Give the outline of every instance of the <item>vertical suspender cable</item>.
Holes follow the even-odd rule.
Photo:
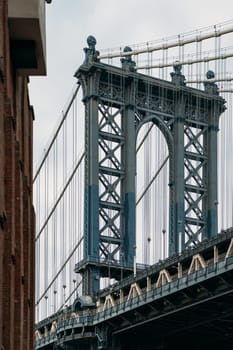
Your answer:
[[[39,240],[36,246],[36,277],[37,275],[36,282],[36,300],[40,294],[40,287],[41,283],[40,282],[41,278],[41,274],[39,273],[40,265],[40,240]],[[37,217],[37,223],[36,225],[38,230],[38,224],[40,221],[40,177],[39,175],[36,185],[36,199]],[[36,304],[36,320],[39,321],[40,317],[40,305],[38,304]]]
[[[45,229],[44,238],[44,253],[43,251],[44,259],[44,289],[46,289],[48,284],[48,228],[46,225]],[[44,211],[46,219],[48,212],[48,161],[47,159],[45,163],[44,178],[44,191],[45,205],[45,209]],[[45,301],[45,311],[44,313],[46,318],[47,316],[47,301],[48,297],[46,294]]]

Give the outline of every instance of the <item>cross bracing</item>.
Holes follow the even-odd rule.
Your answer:
[[[37,181],[37,192],[35,200],[38,221],[37,256],[38,275],[40,276],[37,288],[38,311],[37,315],[39,319],[56,310],[64,304],[72,302],[77,292],[81,292],[79,275],[73,272],[74,267],[83,257],[83,235],[84,229],[83,216],[83,187],[84,179],[83,144],[84,126],[79,96],[72,104],[59,132],[61,136],[54,139],[44,162]],[[150,52],[140,54],[146,65],[145,73],[171,81],[169,64],[178,60],[183,62],[182,73],[188,81],[193,82],[191,86],[203,88],[201,84],[207,81],[205,74],[210,69],[215,72],[215,77],[208,80],[210,84],[218,81],[219,90],[229,91],[220,94],[227,100],[227,110],[220,119],[219,166],[219,195],[215,199],[219,214],[219,229],[232,226],[232,169],[229,161],[232,148],[231,89],[231,60],[230,47],[227,43],[227,37],[231,35],[230,23],[221,25],[222,32],[200,41],[186,39],[190,42],[163,48],[161,55],[156,57]],[[153,120],[148,121],[148,125],[139,131],[137,143],[139,148],[137,159],[137,173],[143,176],[137,177],[138,199],[143,194],[137,209],[137,260],[148,264],[168,255],[168,203],[165,192],[168,196],[169,170],[168,149],[163,134]],[[110,75],[108,80],[100,86],[99,95],[108,101],[108,105],[99,104],[99,127],[100,163],[99,170],[100,206],[99,217],[101,240],[101,257],[106,263],[113,258],[119,264],[122,259],[120,232],[120,215],[122,211],[120,200],[120,189],[124,168],[121,168],[121,149],[123,140],[121,118],[123,96],[121,90],[112,82]],[[187,109],[190,120],[195,120],[195,127],[185,124],[183,129],[185,145],[184,152],[184,170],[185,178],[184,205],[186,220],[185,224],[186,242],[194,245],[204,238],[205,224],[201,215],[206,196],[205,180],[206,164],[206,143],[203,138],[207,131],[203,124],[202,105],[195,110]],[[163,104],[150,94],[149,85],[146,100],[144,95],[137,94],[137,110],[135,114],[135,122],[139,124],[152,111],[166,114],[164,127],[171,128],[173,123],[171,115],[174,113],[172,101],[163,95]],[[105,267],[105,283],[111,283],[111,269]],[[134,58],[136,64],[135,69],[141,65],[138,53]],[[155,60],[162,68],[156,69],[153,65]],[[113,60],[109,58],[107,63],[114,64]],[[118,106],[113,105],[117,96]],[[165,172],[159,171],[162,164]],[[154,138],[158,139],[159,143],[155,144]],[[189,60],[187,67],[184,60]]]

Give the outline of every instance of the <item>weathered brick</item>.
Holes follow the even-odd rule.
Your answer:
[[[35,258],[34,245],[35,225],[34,212],[32,204],[32,136],[33,110],[29,103],[27,82],[27,77],[18,76],[12,65],[10,54],[10,44],[8,28],[7,0],[0,0],[0,55],[3,59],[2,67],[4,75],[4,81],[0,83],[0,348],[11,350],[32,350],[34,346],[34,309],[35,301],[34,297],[35,291]],[[6,216],[6,222],[2,225],[1,216]]]

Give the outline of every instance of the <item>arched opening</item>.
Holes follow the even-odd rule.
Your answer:
[[[138,131],[137,137],[136,150],[137,171],[136,176],[136,259],[138,263],[151,264],[164,259],[168,256],[169,219],[169,160],[168,156],[169,154],[167,142],[162,131],[164,126],[157,123],[152,118],[148,118],[148,122],[143,124]]]

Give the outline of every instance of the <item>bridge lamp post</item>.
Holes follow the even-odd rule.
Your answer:
[[[48,297],[46,294],[45,299],[45,312],[47,318],[48,312]]]
[[[75,297],[76,283],[76,279],[73,279],[74,289],[73,288],[74,293],[73,291],[74,295],[74,301],[77,296],[77,292],[76,290],[76,295]]]
[[[64,301],[64,305],[65,307],[66,299],[66,285],[63,285],[63,291],[64,289],[63,295]]]
[[[166,230],[164,229],[162,230],[163,244],[163,260],[165,260],[165,255],[166,255],[165,251],[166,249],[165,245],[166,241]]]
[[[121,274],[121,282],[123,279],[123,268],[124,256],[124,252],[121,251],[120,254],[120,260]]]
[[[180,230],[179,228],[178,239],[178,252],[180,256],[182,252],[182,225],[183,221],[179,220],[178,219],[178,223]]]
[[[148,254],[146,264],[149,265],[150,265],[150,246],[151,238],[149,237],[147,238],[148,246]]]
[[[136,250],[137,246],[135,244],[134,247],[134,276],[136,276],[136,271],[137,273],[136,268]]]
[[[111,278],[110,274],[111,274],[110,268],[111,260],[111,256],[109,252],[108,254],[108,270],[109,284],[110,287],[111,283]]]
[[[56,312],[57,304],[56,300],[57,292],[58,291],[54,290],[54,312]]]

